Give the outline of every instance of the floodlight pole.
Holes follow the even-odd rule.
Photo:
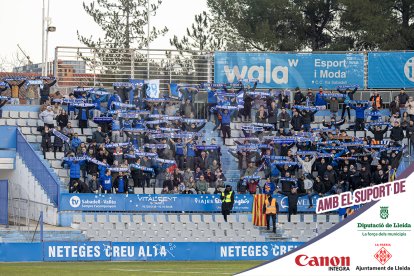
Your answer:
[[[149,59],[150,53],[149,55],[150,33],[150,0],[147,0],[147,21],[148,19],[147,26],[147,79],[151,78],[150,77],[150,63]]]
[[[45,67],[44,69],[45,61],[44,63],[45,57],[45,50],[44,52],[45,46],[45,0],[43,0],[42,11],[42,76],[44,75]]]

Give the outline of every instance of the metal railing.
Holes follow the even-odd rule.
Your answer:
[[[70,86],[74,87],[79,86],[96,86],[111,87],[113,82],[122,82],[131,79],[160,79],[160,91],[167,91],[169,83],[179,83],[183,82],[193,84],[198,84],[204,82],[212,81],[212,72],[213,54],[199,51],[185,52],[164,49],[156,50],[122,49],[112,49],[77,47],[56,47],[55,52],[54,76],[59,80],[58,86],[65,87]]]
[[[39,157],[31,146],[26,140],[20,131],[21,130],[17,130],[17,146],[16,148],[17,152],[36,179],[40,184],[43,188],[51,201],[55,207],[58,206],[59,201],[60,187],[59,180],[53,175]]]

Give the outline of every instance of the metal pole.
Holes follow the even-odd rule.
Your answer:
[[[45,61],[44,63],[45,57],[44,59],[45,55],[44,51],[45,47],[45,13],[45,0],[43,0],[42,13],[42,75],[44,75],[44,71]]]
[[[54,66],[53,74],[56,79],[58,76],[58,47],[56,47],[55,50],[54,60],[54,64],[53,68]]]
[[[147,30],[147,79],[151,78],[150,77],[150,69],[149,52],[149,48],[150,40],[149,42],[150,34],[150,0],[147,0],[147,15],[148,19]]]
[[[40,214],[40,242],[43,242],[43,211],[41,211]]]
[[[45,49],[45,74],[43,75],[48,75],[49,72],[48,67],[48,40],[49,32],[50,31],[46,30],[46,34]],[[48,0],[47,5],[47,24],[46,28],[48,28],[50,23],[49,20],[49,8],[50,0]]]

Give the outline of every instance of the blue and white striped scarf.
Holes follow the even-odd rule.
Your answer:
[[[105,144],[105,148],[112,148],[121,147],[125,147],[131,144],[127,142],[125,143],[113,143]]]
[[[53,128],[52,131],[53,134],[61,139],[63,139],[61,140],[69,144],[70,142],[70,138],[58,131]]]
[[[131,169],[132,168],[133,168],[144,171],[145,172],[149,172],[154,173],[154,169],[152,168],[139,165],[135,164],[131,164],[129,165]]]
[[[143,148],[144,146],[144,148],[157,149],[163,149],[167,148],[167,145],[165,144],[144,144]]]

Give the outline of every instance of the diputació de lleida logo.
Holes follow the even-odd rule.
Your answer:
[[[387,219],[389,217],[388,206],[381,206],[380,209],[380,215],[381,219]]]

